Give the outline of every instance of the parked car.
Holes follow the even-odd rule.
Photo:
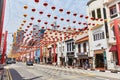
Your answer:
[[[15,60],[11,60],[13,61],[11,62],[15,64],[17,62]]]
[[[12,64],[12,61],[11,60],[7,60],[6,63],[8,64]]]
[[[33,61],[28,61],[27,60],[26,65],[31,66],[33,66]]]

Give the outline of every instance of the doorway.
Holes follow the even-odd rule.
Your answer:
[[[96,68],[104,68],[104,58],[102,53],[100,54],[96,54],[95,57],[95,64]]]

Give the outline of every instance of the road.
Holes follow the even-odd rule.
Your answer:
[[[12,64],[6,66],[9,70],[11,77],[12,80],[120,80],[118,79],[111,78],[96,76],[97,75],[88,74],[80,73],[73,71],[69,71],[62,69],[54,68],[54,65],[52,68],[47,66],[38,65],[30,66],[26,66],[26,64],[24,63],[18,62],[20,63]]]

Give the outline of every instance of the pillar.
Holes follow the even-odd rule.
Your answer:
[[[118,24],[118,20],[116,18],[114,21],[114,27],[116,39],[116,42],[118,54],[118,63],[120,67],[120,32]]]
[[[56,43],[54,43],[53,51],[54,55],[54,59],[53,62],[56,62]]]
[[[40,62],[43,62],[43,60],[42,57],[43,59],[42,54],[42,46],[40,46]]]

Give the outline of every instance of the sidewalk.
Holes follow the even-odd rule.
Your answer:
[[[80,73],[87,74],[93,76],[91,75],[96,76],[107,77],[111,78],[109,77],[114,78],[120,79],[120,72],[115,73],[111,73],[111,71],[107,71],[93,70],[89,69],[85,70],[83,69],[73,68],[69,67],[71,68],[66,67],[62,67],[50,65],[44,65],[38,64],[34,64],[34,66],[39,66],[44,68],[48,68],[57,70],[61,70],[65,71],[74,72],[80,74]]]

